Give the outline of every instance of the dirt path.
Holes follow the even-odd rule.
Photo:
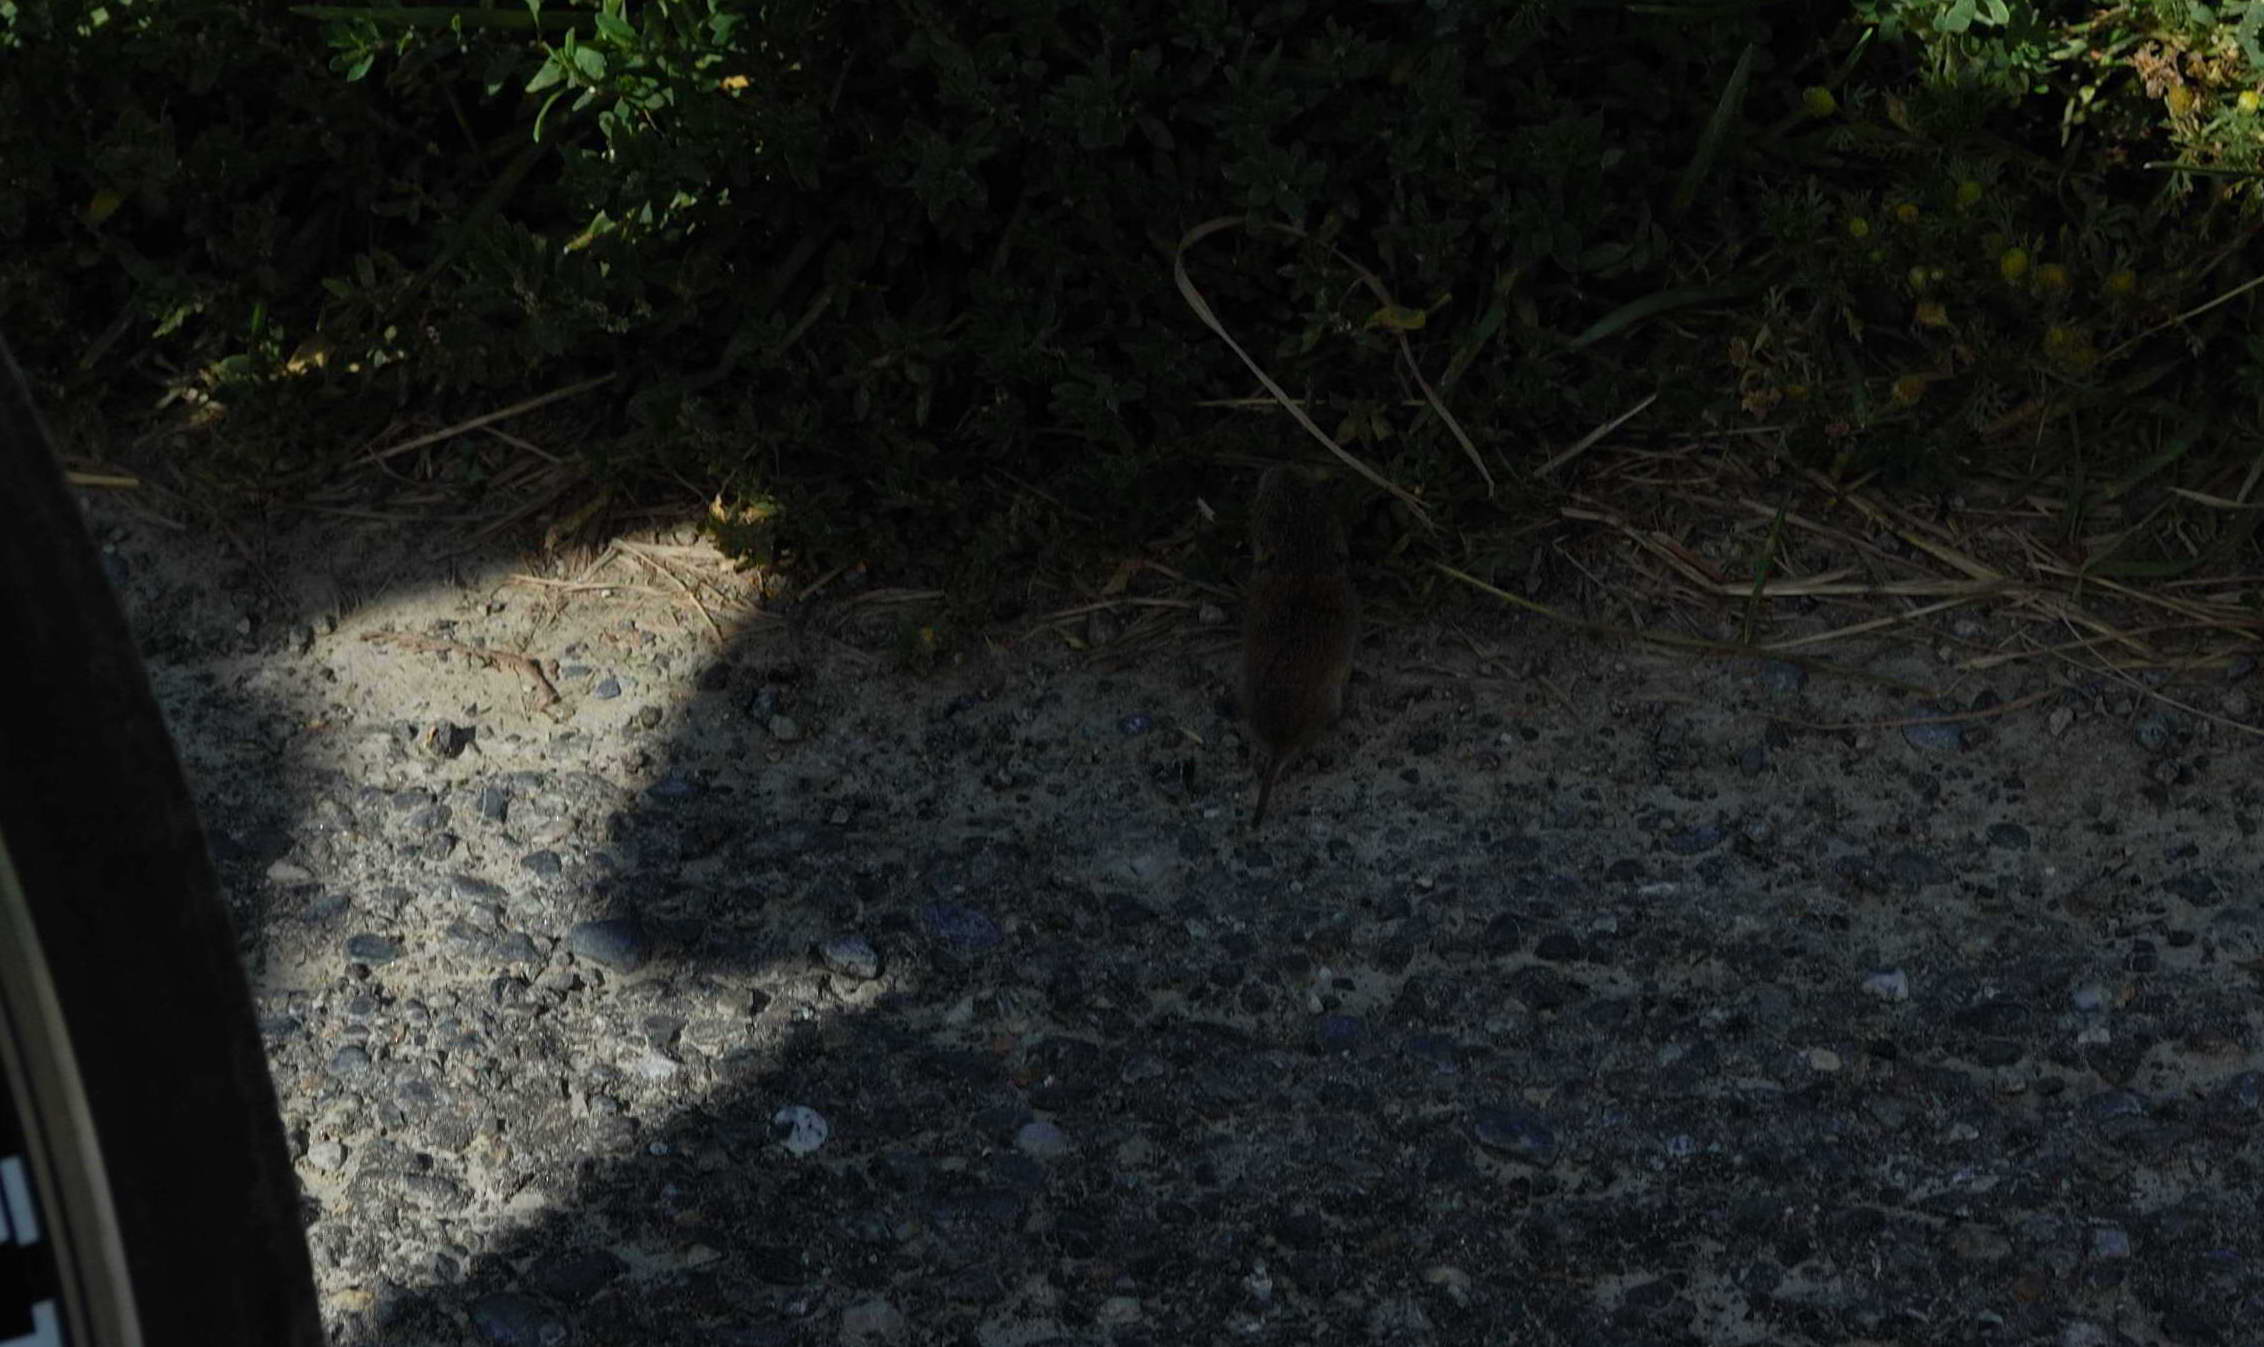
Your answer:
[[[1363,645],[1351,719],[1284,786],[1265,834],[1247,834],[1248,754],[1220,705],[1233,652],[1223,635],[1112,671],[1034,642],[915,676],[899,672],[888,625],[768,623],[729,643],[650,566],[637,593],[512,584],[510,563],[434,561],[431,541],[342,525],[249,557],[106,510],[102,535],[199,793],[255,975],[334,1342],[375,1344],[1388,1343],[2237,1343],[2264,1324],[2264,1136],[2257,748],[2204,718],[2162,716],[2113,686],[2064,692],[1967,730],[1814,728],[1911,716],[1917,707],[1870,684],[1613,650],[1515,623],[1384,632]],[[1928,652],[1880,648],[1874,670],[1938,683]],[[2182,688],[2203,710],[2250,716],[2242,683]],[[1959,691],[2011,701],[2041,688],[2012,676]]]

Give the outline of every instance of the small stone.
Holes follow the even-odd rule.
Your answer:
[[[1124,1326],[1139,1322],[1143,1313],[1142,1303],[1139,1298],[1128,1295],[1115,1295],[1105,1298],[1095,1310],[1095,1322],[1104,1327]]]
[[[1316,1027],[1316,1044],[1322,1052],[1340,1053],[1349,1051],[1358,1044],[1363,1035],[1365,1026],[1357,1016],[1333,1013],[1321,1016]]]
[[[839,1333],[839,1341],[843,1347],[889,1347],[906,1339],[909,1329],[903,1314],[886,1300],[877,1298],[849,1306],[843,1310]]]
[[[1819,1047],[1809,1049],[1805,1055],[1805,1059],[1810,1069],[1822,1073],[1836,1073],[1842,1069],[1842,1059],[1837,1052],[1828,1048]]]
[[[773,1136],[784,1150],[795,1156],[806,1156],[814,1153],[825,1145],[830,1135],[830,1125],[826,1118],[813,1109],[800,1105],[789,1105],[779,1109],[772,1118]]]
[[[803,737],[803,730],[796,720],[790,716],[781,713],[770,716],[766,723],[766,729],[773,740],[783,743],[790,743],[798,741]]]
[[[880,960],[877,952],[867,940],[860,936],[843,936],[826,941],[820,946],[819,953],[826,966],[833,971],[858,981],[867,981],[879,976]]]
[[[1668,851],[1681,855],[1697,855],[1711,850],[1725,840],[1728,831],[1719,825],[1706,824],[1668,834],[1662,841]]]
[[[1939,718],[1941,713],[1926,713],[1919,723],[1910,724],[1903,727],[1904,738],[1912,747],[1927,751],[1955,751],[1965,746],[1965,730],[1961,724]]]
[[[617,698],[622,694],[623,688],[618,678],[612,675],[607,675],[597,681],[592,690],[592,696],[599,700],[609,700]]]
[[[2177,737],[2178,719],[2168,712],[2155,712],[2142,717],[2134,727],[2133,734],[2138,744],[2149,752],[2162,752],[2171,746]]]
[[[1950,1249],[1955,1256],[1966,1262],[1997,1262],[2009,1257],[2013,1251],[2012,1243],[2002,1234],[1987,1226],[1971,1222],[1958,1225],[1950,1235]]]
[[[650,953],[650,941],[642,923],[634,918],[612,918],[578,923],[567,931],[566,946],[573,955],[622,972],[633,972],[642,967]]]
[[[1225,622],[1227,616],[1224,608],[1214,602],[1205,601],[1199,604],[1197,611],[1197,621],[1201,626],[1219,626]]]
[[[2093,1120],[2102,1122],[2117,1118],[2143,1116],[2147,1113],[2146,1100],[2141,1096],[2129,1090],[2108,1090],[2093,1095],[2084,1101],[2081,1107],[2084,1113]]]
[[[1058,1159],[1069,1154],[1073,1147],[1067,1135],[1054,1123],[1044,1120],[1033,1120],[1022,1125],[1016,1133],[1015,1146],[1024,1154],[1041,1161]]]
[[[477,810],[481,817],[492,823],[501,824],[507,821],[509,806],[509,794],[501,787],[493,784],[482,787],[478,797]]]
[[[920,924],[936,939],[960,952],[973,953],[991,949],[1000,943],[1002,936],[998,925],[985,914],[973,908],[947,903],[929,903],[919,910]]]
[[[1801,664],[1779,660],[1765,660],[1760,662],[1757,671],[1757,678],[1765,689],[1778,694],[1789,694],[1801,691],[1808,679],[1807,670]]]
[[[1144,713],[1134,713],[1123,717],[1117,724],[1121,733],[1128,737],[1146,734],[1153,728],[1153,719]]]
[[[559,1347],[568,1340],[567,1325],[537,1300],[522,1293],[505,1291],[486,1294],[471,1302],[469,1316],[473,1327],[484,1341],[499,1347]]]
[[[1999,849],[2025,852],[2031,849],[2032,841],[2027,829],[2015,823],[2004,822],[1993,825],[1988,830],[1986,840],[1991,847]]]
[[[1865,993],[1879,999],[1898,1002],[1908,1000],[1910,993],[1908,978],[1902,969],[1874,971],[1866,976],[1860,986]]]
[[[1538,1114],[1519,1106],[1480,1106],[1474,1113],[1473,1136],[1484,1147],[1538,1165],[1546,1165],[1552,1162],[1558,1146],[1552,1130]]]
[[[520,858],[520,863],[523,868],[541,877],[548,878],[556,877],[562,873],[562,862],[557,852],[549,849],[542,849],[526,854]]]
[[[2117,1227],[2096,1227],[2090,1233],[2090,1253],[2093,1258],[2103,1260],[2119,1260],[2131,1257],[2131,1243],[2127,1232]]]
[[[366,964],[381,965],[392,962],[399,957],[402,951],[399,942],[384,936],[368,933],[353,935],[345,942],[344,951],[349,959]]]
[[[440,760],[452,760],[458,757],[476,740],[477,732],[475,728],[447,722],[437,722],[425,728],[418,738],[419,745],[427,755]]]
[[[628,1270],[626,1262],[607,1250],[590,1248],[567,1252],[535,1265],[526,1275],[526,1285],[539,1293],[569,1304],[579,1304],[587,1301]]]
[[[1538,939],[1534,946],[1534,954],[1541,959],[1554,963],[1574,962],[1582,959],[1582,951],[1578,939],[1569,932],[1559,930],[1549,932]]]
[[[347,1156],[347,1147],[335,1140],[324,1140],[312,1144],[307,1148],[306,1158],[310,1167],[321,1173],[334,1173],[343,1167]]]
[[[689,798],[700,792],[696,784],[681,774],[671,772],[647,787],[646,794],[653,798],[663,800],[679,800]]]
[[[355,1076],[367,1073],[371,1067],[372,1061],[366,1049],[355,1045],[347,1045],[333,1054],[328,1065],[329,1072],[335,1076]]]
[[[307,867],[287,859],[279,859],[269,865],[265,872],[267,880],[282,885],[295,885],[313,882],[315,877]]]
[[[507,891],[499,884],[465,873],[458,873],[450,877],[451,890],[458,899],[473,903],[498,903],[508,897]]]
[[[2088,983],[2074,989],[2070,995],[2070,1005],[2080,1013],[2093,1014],[2103,1012],[2110,1008],[2111,998],[2106,988],[2096,983]]]

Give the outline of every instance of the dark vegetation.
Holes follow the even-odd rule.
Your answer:
[[[2005,483],[2099,574],[2178,574],[2245,546],[2259,468],[2254,174],[2264,153],[2259,4],[1552,0],[1146,5],[1045,0],[295,7],[180,0],[0,1],[0,323],[81,451],[97,457],[157,424],[173,471],[243,500],[282,502],[366,469],[370,449],[606,375],[519,430],[555,460],[544,505],[554,517],[622,501],[708,502],[730,547],[942,585],[981,613],[1013,613],[1029,580],[1160,546],[1206,574],[1226,566],[1235,531],[1200,528],[1197,496],[1238,512],[1257,460],[1324,452],[1291,424],[1173,286],[1174,251],[1204,221],[1244,217],[1185,252],[1193,284],[1255,359],[1352,453],[1425,502],[1435,533],[1401,506],[1369,512],[1368,551],[1501,575],[1587,457],[1543,475],[1551,457],[1651,398],[1610,440],[1744,478],[1948,489],[1982,476]],[[388,472],[497,511],[520,504],[519,452],[470,433],[385,460]],[[1401,341],[1495,479],[1490,486],[1408,373]]]

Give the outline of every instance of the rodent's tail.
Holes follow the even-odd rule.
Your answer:
[[[1273,756],[1261,778],[1258,798],[1251,826],[1255,829],[1262,826],[1272,791],[1290,757],[1288,753],[1278,753]]]

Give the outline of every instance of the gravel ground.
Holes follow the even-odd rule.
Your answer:
[[[2263,1339],[2264,938],[2252,741],[2109,685],[2071,689],[1968,726],[1884,724],[1924,709],[1873,684],[1610,649],[1479,613],[1366,641],[1347,722],[1284,785],[1265,833],[1249,835],[1250,757],[1222,703],[1234,654],[1226,629],[1112,673],[1051,643],[1006,644],[919,677],[898,671],[895,628],[836,614],[762,625],[729,643],[654,577],[642,593],[514,585],[509,558],[450,561],[399,528],[332,527],[257,555],[107,509],[100,532],[187,762],[242,933],[301,1181],[327,1322],[337,1344],[1455,1344],[2240,1343]],[[1947,681],[1930,650],[1833,651],[1911,681]],[[2255,719],[2240,678],[2173,689],[2215,716]],[[521,650],[546,662],[554,704],[522,674],[447,647]],[[1957,696],[2012,701],[2045,686],[2025,669]]]

